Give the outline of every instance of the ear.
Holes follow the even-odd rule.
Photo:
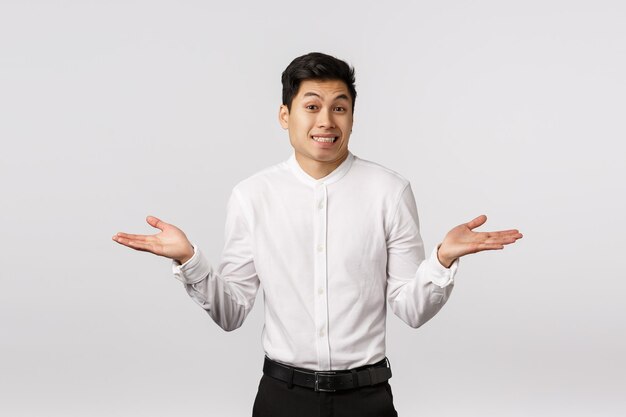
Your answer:
[[[286,105],[281,105],[279,109],[279,112],[278,116],[280,124],[283,129],[288,129],[289,114],[289,110]]]

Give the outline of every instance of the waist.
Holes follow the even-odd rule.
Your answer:
[[[386,358],[378,362],[346,370],[328,371],[320,371],[304,368],[294,367],[272,360],[266,356],[263,369],[264,374],[271,377],[287,383],[289,387],[296,385],[320,391],[334,392],[340,390],[355,389],[360,387],[376,385],[387,381],[392,375],[388,359]]]

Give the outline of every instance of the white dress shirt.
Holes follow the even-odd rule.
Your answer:
[[[172,266],[175,277],[184,283],[189,296],[204,309],[219,326],[228,331],[240,327],[253,306],[260,283],[263,287],[265,319],[262,337],[264,351],[269,358],[293,366],[319,370],[343,370],[377,362],[385,357],[386,300],[394,313],[411,327],[419,327],[435,315],[447,301],[452,290],[458,259],[447,269],[438,261],[435,248],[429,258],[425,258],[416,205],[409,181],[397,173],[378,164],[360,158],[349,152],[348,157],[333,171],[321,179],[314,179],[301,168],[294,154],[287,160],[263,170],[240,182],[233,188],[227,207],[224,250],[216,270],[194,243],[194,256],[182,265],[174,260]]]

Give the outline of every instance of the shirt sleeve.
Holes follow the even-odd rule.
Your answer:
[[[194,255],[183,265],[173,259],[172,266],[174,276],[183,283],[189,296],[206,311],[215,322],[226,331],[231,331],[241,326],[253,306],[260,283],[254,264],[252,242],[250,228],[243,211],[239,195],[233,189],[227,207],[225,230],[225,245],[216,271],[197,246],[193,243]]]
[[[418,213],[413,193],[409,182],[402,192],[392,220],[390,226],[387,238],[387,299],[393,312],[406,323],[410,326],[416,328],[422,325],[432,318],[443,306],[449,297],[454,285],[454,277],[460,261],[456,259],[449,268],[445,268],[439,261],[437,257],[437,247],[431,252],[430,256],[426,258],[422,239],[420,235]]]

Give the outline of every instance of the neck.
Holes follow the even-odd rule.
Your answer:
[[[298,163],[303,170],[309,175],[315,179],[319,179],[324,177],[328,175],[338,167],[342,162],[346,160],[348,156],[348,151],[338,159],[333,161],[317,161],[305,158],[296,152],[295,157]]]

